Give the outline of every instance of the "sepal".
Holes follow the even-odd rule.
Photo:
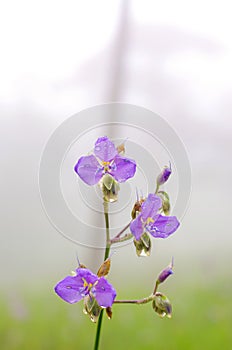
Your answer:
[[[168,298],[163,294],[159,292],[158,291],[155,295],[155,297],[152,303],[152,306],[155,312],[162,318],[166,316],[169,318],[173,317],[172,316],[172,306]]]
[[[136,248],[136,252],[139,257],[144,256],[142,257],[148,256],[150,255],[151,249],[151,241],[149,236],[145,231],[145,234],[144,232],[139,240],[134,239],[134,244]]]

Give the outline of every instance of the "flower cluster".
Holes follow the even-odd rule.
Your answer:
[[[136,200],[131,214],[132,218],[123,230],[120,231],[114,238],[110,238],[109,229],[108,207],[109,203],[114,202],[118,199],[119,184],[131,179],[135,175],[136,169],[136,162],[132,159],[122,156],[125,150],[124,144],[117,147],[114,144],[108,137],[104,136],[97,139],[92,153],[79,159],[74,168],[76,174],[89,186],[99,185],[102,191],[104,207],[104,213],[106,225],[106,243],[105,258],[96,275],[80,263],[73,276],[67,276],[55,285],[55,291],[60,298],[71,304],[84,300],[84,312],[88,314],[93,322],[97,322],[99,317],[99,322],[95,346],[96,350],[98,347],[99,335],[101,324],[99,316],[105,308],[108,318],[112,318],[112,305],[118,303],[143,304],[148,302],[152,302],[152,306],[155,312],[162,317],[166,316],[171,317],[172,311],[172,307],[168,298],[162,293],[157,291],[158,287],[173,273],[173,259],[171,264],[161,271],[156,280],[154,290],[149,297],[139,300],[116,300],[117,293],[113,286],[106,280],[110,267],[110,261],[109,254],[111,245],[120,242],[133,238],[137,256],[150,256],[151,246],[150,236],[157,238],[167,238],[177,230],[180,224],[176,216],[170,216],[170,200],[168,195],[165,191],[160,190],[160,186],[164,185],[172,174],[171,165],[165,166],[156,179],[156,190],[152,193],[148,193],[146,197]],[[130,232],[123,234],[128,228]]]

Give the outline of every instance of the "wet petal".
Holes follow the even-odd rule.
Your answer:
[[[119,156],[116,156],[113,162],[112,166],[110,170],[110,174],[119,182],[124,182],[128,179],[134,176],[136,169],[136,164],[134,160],[127,158]]]
[[[79,301],[85,296],[88,294],[88,290],[84,285],[84,283],[81,277],[77,276],[71,277],[73,276],[68,276],[65,278],[56,285],[54,289],[55,291],[58,295],[60,297],[65,301],[69,303],[75,303]]]
[[[157,211],[161,208],[162,204],[162,202],[160,198],[154,194],[149,194],[147,199],[146,200],[142,205],[142,212],[141,210],[142,217],[144,221],[149,217],[153,218],[157,215]]]
[[[111,161],[118,153],[116,148],[112,142],[106,136],[104,137],[98,138],[98,139],[95,144],[94,152],[97,157],[102,161],[107,162]]]
[[[93,185],[97,184],[100,180],[103,174],[104,170],[99,163],[95,157],[96,156],[91,155],[89,156],[84,156],[80,158],[74,168],[75,171],[85,183],[89,185]]]
[[[144,231],[144,226],[142,222],[142,218],[140,213],[137,218],[132,221],[130,225],[130,230],[131,232],[134,236],[137,241],[140,239]]]
[[[159,238],[166,238],[170,235],[176,231],[180,224],[176,217],[174,216],[167,216],[157,215],[157,218],[154,223],[152,223],[146,226],[146,230],[154,237]]]
[[[116,296],[116,292],[112,285],[103,277],[101,277],[93,288],[92,287],[91,294],[94,296],[98,303],[101,307],[108,307],[112,306],[113,303]]]

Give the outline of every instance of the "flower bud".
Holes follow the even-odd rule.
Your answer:
[[[89,315],[92,322],[96,323],[97,322],[100,315],[100,313],[102,309],[98,304],[95,298],[91,297],[89,295],[84,298],[84,307],[83,311],[84,313]]]
[[[163,294],[159,292],[158,291],[155,295],[155,298],[152,303],[152,306],[155,312],[158,313],[159,316],[163,318],[164,317],[167,315],[168,318],[171,318],[172,314],[172,307],[170,302],[168,298]]]
[[[111,263],[111,261],[108,257],[102,264],[99,269],[97,273],[97,275],[98,277],[107,276],[109,272]]]
[[[125,152],[125,143],[123,143],[119,145],[118,144],[117,148],[116,148],[118,153],[121,154],[119,153],[124,154]]]
[[[169,215],[170,213],[170,200],[168,195],[167,192],[163,191],[160,191],[156,194],[160,197],[162,201],[162,209],[165,215]]]
[[[157,180],[157,184],[158,188],[159,186],[164,184],[168,179],[171,174],[172,170],[171,171],[171,166],[165,166],[160,174],[158,175]]]
[[[139,240],[134,239],[134,244],[136,248],[136,252],[139,257],[141,256],[145,257],[150,255],[151,247],[151,241],[149,235],[147,233],[143,233],[143,234]]]
[[[102,179],[101,184],[102,191],[103,193],[103,197],[106,202],[113,202],[117,201],[118,197],[118,192],[120,188],[119,184],[118,183],[111,175],[107,174],[105,174]]]
[[[112,318],[112,308],[111,307],[107,307],[106,309],[106,313],[109,320],[110,319]]]
[[[137,215],[137,214],[141,209],[141,203],[143,202],[139,201],[135,201],[137,202],[135,203],[133,208],[131,214],[132,219],[135,219]]]
[[[172,271],[173,265],[173,258],[172,261],[165,269],[161,271],[157,279],[157,282],[160,283],[164,282],[172,273],[173,275],[173,269]]]

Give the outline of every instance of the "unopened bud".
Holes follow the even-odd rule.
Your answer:
[[[132,219],[135,219],[137,215],[137,213],[139,213],[141,209],[141,201],[136,201],[136,203],[135,203],[133,208],[131,214]]]
[[[109,272],[111,264],[111,261],[108,257],[102,264],[99,269],[97,273],[97,275],[98,277],[107,276]]]
[[[107,307],[106,309],[106,313],[109,320],[110,319],[112,318],[112,308],[111,307]]]
[[[157,279],[157,282],[160,283],[164,282],[172,273],[173,275],[173,269],[172,271],[173,265],[173,258],[172,261],[164,270],[162,270]]]
[[[117,149],[118,153],[121,154],[119,153],[124,154],[125,152],[125,143],[123,143],[119,145],[118,144]]]
[[[143,234],[139,240],[134,239],[134,244],[136,248],[136,252],[139,257],[144,256],[142,257],[148,256],[150,255],[151,247],[151,241],[149,235],[147,233],[143,233]]]
[[[171,166],[165,166],[160,174],[158,175],[157,180],[157,184],[158,188],[159,186],[164,184],[168,179],[171,174],[172,170],[171,171]]]
[[[170,200],[168,195],[167,192],[163,191],[160,191],[156,194],[160,197],[162,201],[162,209],[165,215],[169,215],[170,213]]]
[[[155,298],[152,303],[152,306],[154,310],[160,317],[164,317],[167,315],[168,318],[171,318],[172,314],[172,307],[170,302],[168,298],[163,294],[159,292],[158,291],[155,295]]]
[[[118,192],[120,188],[119,184],[118,183],[111,175],[107,174],[105,174],[102,179],[101,184],[102,191],[103,193],[103,197],[106,202],[113,202],[117,201],[118,197]]]
[[[102,309],[98,304],[95,298],[92,297],[88,295],[84,299],[84,307],[83,312],[86,314],[88,314],[92,322],[96,323],[97,322],[100,315],[100,313]]]

